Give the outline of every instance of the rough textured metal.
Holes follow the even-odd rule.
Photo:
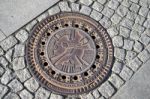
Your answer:
[[[86,93],[92,90],[97,87],[102,83],[109,73],[111,69],[113,58],[113,48],[111,40],[108,34],[104,28],[98,23],[94,20],[84,15],[76,13],[60,13],[49,17],[45,19],[36,26],[33,30],[30,36],[26,45],[26,60],[31,72],[36,79],[40,82],[40,84],[49,90],[61,94],[79,94]]]

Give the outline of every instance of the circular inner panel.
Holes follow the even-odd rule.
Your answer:
[[[93,63],[94,63],[96,55],[96,49],[94,41],[92,39],[89,34],[88,34],[82,30],[74,28],[70,27],[72,28],[67,28],[61,29],[52,35],[49,39],[47,43],[46,49],[46,54],[48,61],[49,59],[50,66],[52,66],[52,69],[66,75],[74,75],[79,74],[86,71],[86,70],[90,68]]]
[[[113,48],[111,40],[108,34],[104,28],[100,24],[94,20],[84,15],[77,13],[61,13],[48,17],[35,26],[35,27],[31,32],[31,34],[26,45],[26,60],[28,64],[31,73],[41,85],[47,89],[56,93],[66,95],[71,94],[80,94],[87,93],[100,85],[108,75],[111,69],[113,60]]]

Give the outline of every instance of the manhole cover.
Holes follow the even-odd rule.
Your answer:
[[[76,13],[60,13],[49,17],[44,20],[37,25],[33,30],[29,38],[28,42],[26,46],[26,59],[29,66],[30,70],[33,75],[40,83],[43,86],[49,90],[61,94],[79,94],[86,93],[92,90],[101,84],[106,77],[110,71],[112,65],[113,57],[113,47],[109,36],[104,28],[98,23],[92,19],[84,15]]]

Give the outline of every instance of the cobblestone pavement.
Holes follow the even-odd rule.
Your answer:
[[[59,2],[46,11],[42,14],[20,29],[0,42],[0,99],[58,99],[62,99],[66,98],[67,99],[71,98],[76,99],[109,99],[114,96],[117,92],[125,83],[129,81],[136,71],[138,71],[143,64],[150,59],[150,1],[146,0],[64,0]],[[96,89],[90,93],[77,96],[65,96],[57,95],[48,91],[40,86],[37,81],[33,78],[28,69],[28,67],[24,58],[25,52],[24,54],[26,40],[27,40],[31,29],[35,26],[35,24],[39,22],[43,19],[49,15],[52,15],[56,13],[63,12],[61,11],[74,12],[78,12],[89,16],[99,22],[102,26],[106,28],[110,36],[111,36],[114,47],[114,52],[115,60],[113,65],[112,72],[108,79],[100,86]]]

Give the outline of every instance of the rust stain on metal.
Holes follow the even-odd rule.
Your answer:
[[[38,80],[41,85],[49,90],[59,94],[65,94],[63,95],[72,94],[80,94],[87,93],[100,85],[104,80],[107,76],[111,69],[113,60],[113,48],[111,40],[108,34],[104,28],[98,23],[94,20],[84,15],[77,13],[69,13],[63,12],[65,13],[60,13],[49,17],[45,19],[41,22],[33,29],[26,45],[26,60],[28,64],[30,70],[33,76]]]

